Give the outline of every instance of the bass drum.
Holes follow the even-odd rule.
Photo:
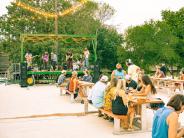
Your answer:
[[[34,77],[33,76],[29,76],[28,78],[27,76],[27,83],[29,86],[33,86],[35,83]]]

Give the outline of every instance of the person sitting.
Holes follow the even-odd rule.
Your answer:
[[[180,75],[179,79],[182,80],[184,80],[184,69],[180,71]]]
[[[116,70],[113,70],[113,71],[111,75],[111,79],[115,78],[120,79],[124,79],[125,75],[125,71],[123,70],[122,65],[118,63],[117,65],[116,63]]]
[[[104,94],[106,86],[107,86],[108,78],[107,76],[103,75],[100,79],[92,88],[91,92],[92,96],[91,94],[92,104],[97,108],[101,108],[103,106],[104,102]]]
[[[137,82],[131,79],[131,76],[127,75],[125,76],[126,84],[126,90],[128,91],[131,90],[129,91],[134,90],[137,88]]]
[[[60,92],[61,96],[63,93],[64,87],[63,89],[64,86],[63,85],[66,78],[66,71],[64,70],[62,70],[60,76],[58,78],[57,85],[60,86]]]
[[[118,80],[117,86],[113,94],[112,106],[112,110],[113,114],[122,115],[128,115],[128,120],[121,120],[121,125],[124,129],[125,128],[133,129],[133,121],[135,113],[135,110],[132,104],[129,104],[128,106],[128,99],[125,92],[122,88],[123,88],[123,80]]]
[[[161,71],[159,66],[156,66],[156,71],[154,77],[157,78],[165,78],[165,75],[163,71]]]
[[[77,76],[78,74],[75,70],[74,72],[73,70],[72,75],[69,81],[69,86],[68,90],[74,94],[74,100],[78,95],[78,85],[79,81]]]
[[[82,81],[91,82],[92,82],[92,76],[90,74],[89,70],[85,69],[87,70],[82,71],[84,72],[84,76],[82,77]]]
[[[152,129],[152,138],[180,138],[184,136],[184,128],[179,128],[179,122],[178,124],[179,114],[181,114],[183,112],[184,108],[184,95],[180,94],[178,94],[171,97],[171,98],[167,104],[167,106],[162,108],[158,109],[154,115]]]
[[[162,62],[162,67],[161,65],[160,69],[164,74],[166,78],[167,69],[166,65],[163,63]]]
[[[148,98],[154,98],[154,94],[155,96],[156,94],[157,93],[155,88],[150,78],[148,77],[150,76],[144,75],[143,75],[140,81],[141,81],[142,85],[142,87],[139,93],[135,92],[134,94],[133,92],[133,95],[138,96],[146,96]]]
[[[113,78],[110,82],[110,85],[105,89],[104,102],[103,109],[108,111],[109,109],[111,112],[112,108],[112,103],[114,92],[116,88],[118,80],[117,78]]]
[[[82,87],[79,83],[79,93],[80,97],[87,97],[88,95],[89,89],[88,88],[90,87]],[[91,76],[89,71],[87,69],[82,72],[84,72],[84,76],[82,77],[82,81],[88,82],[92,82],[92,76]],[[83,103],[83,100],[80,102]]]
[[[156,84],[159,89],[161,89],[160,84],[164,85],[164,84],[163,80],[157,79],[156,78],[165,78],[165,76],[164,71],[163,73],[160,69],[160,66],[156,66],[156,71],[154,77],[155,79],[153,79],[154,81],[153,80],[154,84]]]
[[[143,75],[141,79],[142,87],[140,91],[141,92],[134,92],[133,95],[136,96],[144,96],[149,99],[157,99],[162,100],[156,96],[157,92],[150,78],[148,77],[150,76],[144,75]],[[147,106],[150,107],[155,110],[164,106],[164,102],[160,103],[152,103],[149,105]]]
[[[141,79],[144,74],[145,73],[140,73],[138,74],[138,78],[137,89],[135,90],[140,91],[142,88],[142,84],[141,80],[143,79]]]
[[[174,92],[177,93],[182,93],[183,92],[181,88],[181,84],[182,85],[184,86],[184,83],[175,82],[174,85]],[[181,70],[180,73],[179,80],[184,80],[184,70]]]

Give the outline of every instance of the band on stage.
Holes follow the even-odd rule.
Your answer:
[[[81,70],[88,69],[89,67],[89,57],[90,53],[88,49],[86,47],[83,51],[83,54],[79,55],[81,56],[75,60],[74,59],[74,55],[72,51],[73,50],[68,50],[65,55],[65,61],[63,61],[61,65],[58,62],[58,57],[56,53],[54,52],[48,53],[50,52],[45,51],[41,56],[37,55],[35,55],[33,56],[29,49],[25,55],[25,59],[27,63],[27,69],[30,70],[36,70],[34,71],[43,70],[48,70],[52,71],[64,69],[67,70]],[[41,60],[39,68],[37,64],[33,64],[37,62]]]

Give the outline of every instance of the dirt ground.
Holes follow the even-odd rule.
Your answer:
[[[113,123],[98,117],[96,113],[83,116],[64,116],[56,117],[52,116],[50,117],[42,117],[34,118],[30,116],[35,115],[44,115],[56,113],[80,113],[84,111],[84,105],[80,103],[70,103],[70,96],[60,96],[59,88],[53,85],[39,85],[26,88],[22,88],[18,85],[8,85],[0,84],[0,138],[63,138],[74,138],[72,137],[81,138],[114,138],[118,137],[131,138],[151,138],[151,132],[139,133],[134,134],[114,135],[112,134],[113,128]],[[166,102],[169,100],[168,91],[163,89],[159,91],[159,96]],[[151,127],[153,115],[153,111],[149,110],[147,111],[149,123]],[[184,127],[184,112],[180,117],[180,122]],[[97,110],[90,105],[89,110],[91,111],[95,111]],[[27,118],[15,118],[16,117],[29,117]]]

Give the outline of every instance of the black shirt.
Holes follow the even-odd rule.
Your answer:
[[[160,69],[164,74],[166,77],[166,73],[167,69],[166,66],[162,66]]]
[[[130,83],[126,83],[126,87],[136,89],[137,87],[137,82],[133,80],[132,79]]]

